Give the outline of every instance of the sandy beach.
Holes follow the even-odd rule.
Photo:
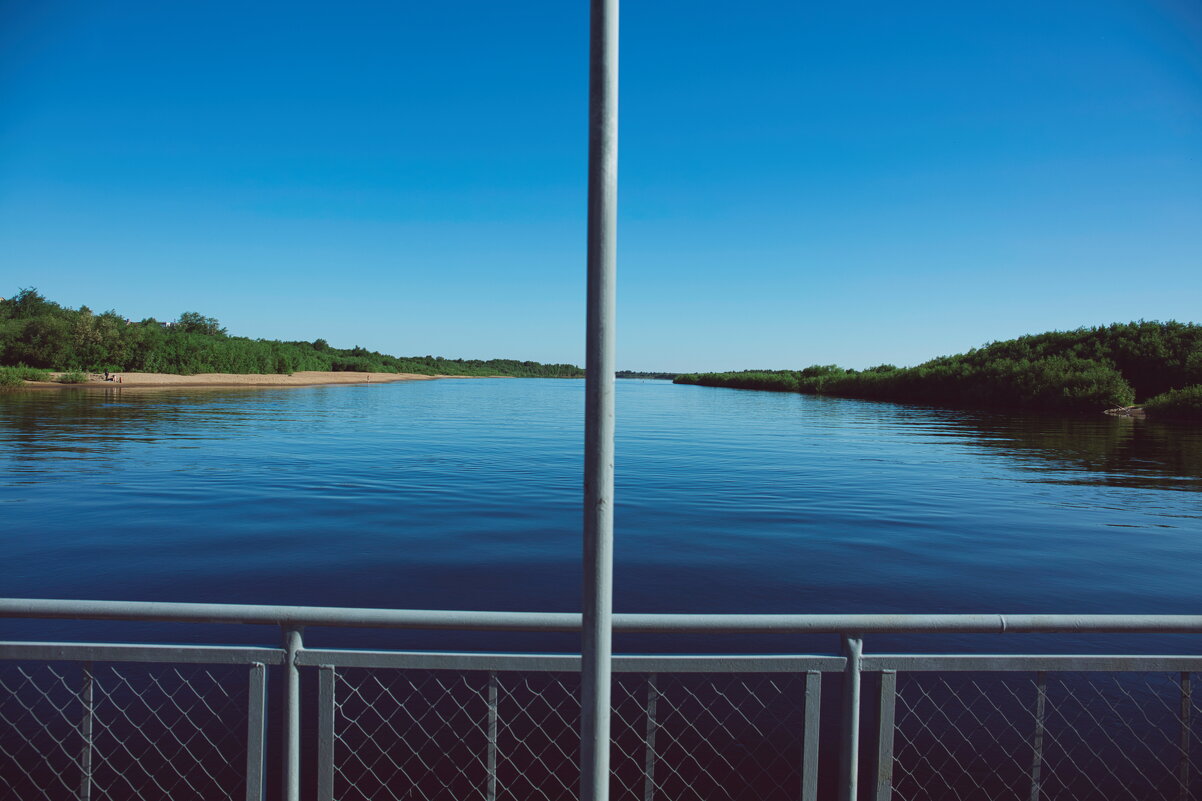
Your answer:
[[[302,371],[291,374],[212,374],[182,375],[155,373],[114,373],[120,380],[106,381],[102,374],[90,374],[88,383],[77,384],[63,384],[55,382],[24,382],[26,387],[65,389],[70,388],[104,388],[205,387],[256,387],[305,386],[382,383],[415,380],[429,380],[437,378],[461,378],[465,376],[436,376],[402,373],[337,372],[322,371]]]

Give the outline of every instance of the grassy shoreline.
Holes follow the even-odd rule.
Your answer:
[[[102,374],[83,374],[84,380],[61,381],[63,374],[47,373],[44,380],[28,380],[6,386],[48,390],[77,388],[88,389],[207,388],[269,388],[380,384],[407,381],[421,381],[448,378],[473,378],[478,376],[453,376],[404,373],[379,373],[339,371],[299,371],[291,374],[245,374],[213,373],[189,375],[158,373],[121,373],[113,375],[114,380],[106,380]]]

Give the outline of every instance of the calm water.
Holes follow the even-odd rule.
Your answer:
[[[0,517],[3,542],[0,594],[7,596],[533,610],[578,610],[583,381],[491,379],[277,390],[19,391],[0,394]],[[1202,601],[1202,430],[1125,419],[1037,417],[948,411],[837,399],[618,381],[616,608],[621,611],[916,611],[1197,612]]]

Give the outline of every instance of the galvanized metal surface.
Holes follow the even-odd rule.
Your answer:
[[[894,744],[897,676],[896,671],[881,671],[878,700],[878,742],[876,762],[876,778],[874,798],[878,801],[888,801],[892,796],[893,782]]]
[[[297,664],[304,666],[330,665],[345,667],[436,670],[550,672],[579,672],[581,659],[578,655],[454,652],[368,651],[333,649],[304,649],[297,655]],[[842,657],[819,655],[770,655],[619,655],[612,658],[613,673],[649,673],[662,670],[675,672],[712,673],[762,672],[767,673],[799,673],[809,671],[842,671],[846,660]]]
[[[1180,735],[1179,779],[1180,787],[1180,799],[1184,800],[1190,797],[1191,773],[1192,775],[1190,756],[1192,737],[1191,723],[1193,704],[1191,672],[1181,672],[1180,677],[1181,695],[1180,699],[1179,714],[1181,724]]]
[[[300,767],[300,679],[296,657],[303,647],[302,632],[298,626],[290,626],[283,629],[283,636],[286,655],[283,667],[284,691],[282,734],[284,758],[282,767],[283,773],[282,783],[284,801],[299,801],[300,791],[299,783]]]
[[[80,784],[79,797],[80,801],[90,801],[92,788],[93,752],[94,722],[94,690],[92,668],[91,662],[86,662],[82,669],[83,685],[80,695],[81,704],[83,708],[82,720],[80,726],[81,743],[80,770]]]
[[[963,791],[984,798],[1049,798],[1131,784],[1146,797],[1191,798],[1202,744],[1191,674],[1202,671],[1202,655],[865,654],[861,628],[923,632],[1001,631],[1202,632],[1198,616],[920,616],[653,616],[626,616],[631,627],[663,622],[662,631],[819,631],[843,623],[846,655],[810,654],[618,655],[609,667],[622,693],[612,700],[616,762],[607,773],[622,785],[613,791],[646,799],[708,797],[818,798],[818,758],[843,752],[838,791],[854,799],[862,747],[875,757],[874,785],[864,792],[878,799],[950,798]],[[180,622],[215,619],[257,623],[284,618],[280,647],[0,642],[0,665],[34,665],[0,675],[0,758],[17,772],[12,798],[42,797],[28,790],[44,780],[78,798],[127,786],[111,772],[148,747],[150,759],[129,766],[140,778],[151,765],[182,758],[178,797],[195,797],[216,787],[204,760],[245,772],[247,801],[262,799],[268,724],[265,714],[267,672],[275,665],[282,678],[280,796],[300,795],[300,686],[313,681],[319,693],[316,714],[317,798],[342,797],[339,782],[365,781],[384,798],[399,797],[398,780],[420,797],[442,797],[438,777],[453,770],[459,798],[499,799],[573,797],[582,778],[573,731],[581,713],[578,679],[583,659],[575,654],[406,652],[305,648],[296,621],[345,621],[347,625],[452,622],[451,628],[561,627],[563,616],[422,612],[271,607],[0,601],[0,616],[29,604],[34,617],[61,616],[155,619],[174,611]],[[821,674],[842,673],[844,713],[835,739],[820,750]],[[204,695],[222,687],[212,675],[179,670],[223,670],[246,666],[247,704],[224,692],[214,708]],[[44,767],[5,748],[4,727],[30,726],[47,753]],[[859,680],[865,673],[879,690],[871,727],[860,732]],[[402,760],[397,768],[374,767],[339,738],[363,739],[384,737],[368,749],[381,758]],[[402,756],[435,735],[450,745],[428,765]],[[177,754],[132,727],[143,718],[172,742],[191,743]],[[234,728],[245,733],[245,751],[220,752]],[[95,750],[100,733],[134,751]],[[153,670],[144,679],[123,667],[140,663]],[[243,718],[231,729],[228,704]],[[89,664],[109,678],[97,684]],[[135,718],[111,718],[125,707]],[[218,725],[212,744],[204,727]]]
[[[1111,655],[1045,655],[933,654],[874,654],[863,656],[863,670],[872,672],[891,670],[902,672],[965,672],[1058,671],[1108,672],[1202,671],[1202,655],[1168,655],[1146,656]]]
[[[252,624],[273,626],[398,628],[417,629],[511,631],[580,631],[581,615],[573,613],[415,610],[290,606],[30,599],[0,599],[0,618],[38,618],[124,620]],[[618,613],[613,615],[614,632],[628,633],[848,633],[1202,633],[1202,615],[1143,615],[871,614],[644,614]]]
[[[488,743],[487,758],[487,780],[486,801],[496,801],[497,793],[497,757],[498,735],[498,680],[496,671],[490,671],[488,685],[488,706],[487,739]]]
[[[822,673],[818,670],[812,669],[807,671],[805,681],[804,726],[802,737],[802,774],[801,795],[802,801],[817,801],[818,785],[820,717],[821,711]]]
[[[643,801],[653,801],[655,794],[656,736],[658,728],[658,692],[656,684],[656,673],[650,673],[647,678],[645,715],[646,719],[644,736],[645,744]]]
[[[843,713],[841,725],[840,776],[840,801],[855,801],[858,791],[861,681],[863,640],[856,635],[844,635],[842,644],[846,660],[844,673],[843,700]]]
[[[160,645],[88,643],[13,642],[0,642],[0,659],[39,661],[80,661],[149,663],[248,664],[260,663],[275,665],[281,664],[285,657],[285,650],[277,648],[234,646]]]
[[[1035,728],[1032,740],[1032,756],[1031,778],[1030,801],[1039,801],[1042,795],[1041,784],[1041,778],[1046,719],[1047,682],[1046,673],[1040,670],[1036,677],[1036,697]]]
[[[587,241],[586,390],[584,468],[582,641],[581,692],[582,698],[580,798],[584,801],[609,800],[609,727],[612,624],[614,472],[614,412],[616,289],[616,239],[618,111],[618,0],[592,0],[590,25],[588,198]]]
[[[260,661],[250,665],[248,693],[246,775],[246,801],[262,801],[264,789],[264,768],[266,748],[267,720],[266,703],[266,665]]]
[[[317,762],[318,801],[334,801],[335,720],[335,667],[322,664],[318,669],[319,682],[318,699]]]

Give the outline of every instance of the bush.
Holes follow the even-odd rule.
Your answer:
[[[884,364],[861,371],[843,369],[835,365],[814,365],[798,371],[761,371],[681,375],[676,383],[737,388],[791,391],[893,401],[959,406],[987,406],[1068,412],[1089,412],[1130,405],[1143,398],[1156,398],[1173,390],[1202,385],[1202,325],[1141,321],[1122,324],[1032,335],[986,345],[962,354],[940,357],[907,369]],[[1181,395],[1147,408],[1185,417],[1196,414],[1191,396]]]
[[[88,382],[88,374],[78,371],[71,371],[60,374],[55,380],[59,383],[68,384],[79,384]]]
[[[51,381],[51,374],[47,371],[27,367],[23,365],[12,367],[0,367],[0,386],[18,386],[27,381]]]
[[[28,367],[24,365],[7,367],[0,367],[0,385],[11,386],[18,385],[25,381],[51,381],[51,374],[47,371]]]
[[[1195,385],[1170,391],[1157,396],[1147,401],[1143,407],[1146,413],[1151,417],[1174,419],[1202,420],[1202,385]]]

